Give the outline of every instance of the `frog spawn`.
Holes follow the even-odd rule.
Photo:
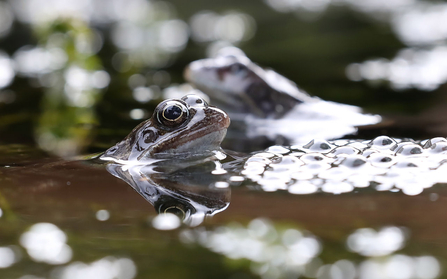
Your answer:
[[[416,195],[437,183],[447,183],[447,140],[443,138],[435,138],[419,142],[402,139],[395,139],[385,136],[380,136],[370,141],[348,140],[327,141],[323,140],[313,140],[304,145],[297,145],[289,147],[273,146],[262,152],[253,155],[246,160],[242,174],[249,180],[254,182],[265,191],[286,190],[293,194],[309,194],[321,191],[328,193],[339,194],[353,191],[357,188],[373,187],[378,191],[400,191],[408,195]]]

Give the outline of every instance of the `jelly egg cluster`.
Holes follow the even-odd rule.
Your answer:
[[[396,139],[385,136],[380,136],[372,140],[367,141],[355,140],[339,140],[335,141],[313,140],[304,145],[297,145],[289,147],[273,146],[262,152],[257,153],[248,158],[241,174],[258,185],[265,191],[286,190],[293,194],[309,194],[321,191],[336,194],[350,192],[357,188],[372,187],[379,191],[400,191],[408,195],[416,195],[437,183],[447,183],[447,140],[443,138],[435,138],[418,142],[412,140]]]

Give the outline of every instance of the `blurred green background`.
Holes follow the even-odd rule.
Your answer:
[[[295,82],[310,94],[328,100],[360,106],[367,112],[382,114],[396,126],[378,131],[391,136],[422,138],[433,136],[447,136],[447,91],[447,3],[443,1],[399,0],[271,0],[227,1],[69,0],[1,0],[0,6],[0,250],[1,278],[84,278],[88,268],[102,268],[101,278],[252,278],[295,278],[300,274],[313,278],[355,278],[351,271],[357,269],[359,278],[437,278],[441,276],[440,266],[446,266],[445,190],[441,185],[414,197],[368,189],[359,194],[298,196],[280,192],[249,191],[248,187],[233,187],[231,207],[196,229],[181,229],[171,232],[159,231],[153,224],[156,214],[152,206],[125,183],[113,177],[102,167],[41,159],[49,155],[67,157],[105,150],[123,138],[138,123],[149,117],[159,100],[180,95],[184,67],[192,61],[210,56],[222,47],[230,45],[240,47],[252,61],[275,70]],[[29,245],[19,239],[29,231],[39,231],[33,224],[51,222],[33,242],[52,244],[51,239],[61,240],[55,244],[73,253],[66,261],[42,253],[36,256]],[[274,261],[303,238],[307,244],[297,250],[307,252],[296,265],[300,270],[291,272],[288,266]],[[242,253],[263,244],[271,258],[256,261]],[[363,250],[347,242],[353,236],[367,244]],[[36,159],[43,163],[27,168],[13,167]],[[213,237],[225,237],[242,242],[225,241],[223,249]],[[59,273],[77,264],[78,277],[67,271],[66,277]],[[114,277],[105,271],[128,270]],[[287,231],[292,235],[287,246],[283,239]],[[106,219],[97,216],[104,210],[110,215]],[[243,239],[255,246],[243,246]]]
[[[161,99],[172,96],[170,86],[183,83],[182,73],[185,66],[192,61],[209,56],[222,46],[237,45],[255,62],[263,66],[272,68],[295,82],[310,94],[329,100],[361,106],[368,112],[392,116],[418,116],[417,121],[402,121],[400,133],[389,134],[406,137],[446,136],[442,110],[445,103],[446,57],[445,2],[405,0],[395,1],[308,0],[230,1],[129,1],[88,1],[60,3],[56,1],[21,0],[0,2],[0,48],[1,52],[0,115],[0,141],[4,143],[24,143],[34,145],[61,156],[104,150],[126,135],[130,129],[143,119],[149,117],[154,107]],[[425,127],[423,132],[410,130],[411,124]]]

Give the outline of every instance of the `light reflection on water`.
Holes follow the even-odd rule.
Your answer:
[[[350,250],[364,256],[375,257],[388,255],[393,253],[404,247],[405,243],[405,235],[404,231],[400,228],[396,227],[386,227],[377,232],[373,229],[369,228],[363,228],[357,230],[348,237],[347,241],[347,245]]]
[[[48,223],[38,223],[31,226],[29,230],[22,234],[20,238],[20,243],[26,250],[33,261],[53,265],[60,265],[65,264],[71,261],[73,252],[70,247],[66,244],[67,238],[66,234],[54,224]],[[131,259],[127,258],[118,258],[109,256],[93,262],[89,264],[77,261],[64,266],[57,267],[51,270],[47,278],[62,279],[131,279],[135,277],[137,273],[137,267]],[[11,246],[9,247],[0,247],[0,269],[8,268],[21,260],[20,251],[19,247]],[[26,279],[31,279],[42,278],[32,275],[25,275],[19,278]]]
[[[103,209],[96,211],[96,219],[100,221],[105,221],[109,219],[110,218],[110,214],[108,210]]]
[[[236,223],[209,230],[200,229],[190,230],[185,230],[180,233],[180,240],[186,244],[197,243],[213,251],[233,260],[248,259],[251,263],[251,271],[263,278],[290,278],[304,276],[309,278],[328,279],[397,279],[431,279],[438,278],[441,274],[440,262],[434,257],[429,255],[417,256],[410,256],[394,253],[405,246],[404,240],[406,236],[403,228],[393,227],[384,227],[377,232],[369,228],[358,229],[347,237],[347,247],[352,251],[364,256],[364,260],[354,260],[340,259],[332,263],[325,263],[319,258],[330,252],[331,246],[325,247],[325,242],[318,239],[310,233],[292,228],[277,229],[270,221],[263,219],[253,219],[246,228]]]
[[[296,229],[278,230],[275,227],[270,221],[263,219],[255,219],[250,222],[247,227],[236,224],[219,227],[213,230],[183,230],[180,235],[180,240],[186,243],[196,242],[216,253],[222,254],[231,259],[247,259],[251,261],[251,270],[256,274],[260,275],[264,278],[280,278],[287,274],[297,276],[305,273],[306,267],[313,265],[313,260],[321,253],[321,245],[319,240],[311,234],[300,231]]]
[[[14,264],[17,260],[18,257],[16,255],[13,249],[9,247],[0,247],[0,269],[5,268],[7,268]]]
[[[158,215],[151,221],[152,225],[155,229],[162,230],[172,230],[177,228],[181,226],[181,222],[180,218],[175,215],[171,213],[165,213],[163,214]]]
[[[66,234],[56,226],[50,223],[39,223],[34,225],[20,237],[20,243],[25,248],[32,259],[38,262],[43,262],[55,265],[64,264],[70,261],[72,257],[72,249],[66,244],[67,238]]]
[[[360,279],[374,279],[378,278],[389,279],[397,278],[408,279],[431,279],[438,278],[441,274],[440,264],[437,259],[431,256],[412,257],[410,256],[400,254],[396,254],[384,259],[375,259],[375,258],[366,260],[359,265],[358,271]]]
[[[53,270],[51,274],[50,278],[59,279],[131,279],[135,277],[137,273],[137,268],[135,264],[131,259],[123,258],[106,257],[88,264],[81,262],[74,262],[64,267]]]

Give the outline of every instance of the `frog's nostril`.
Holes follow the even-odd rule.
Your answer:
[[[189,94],[182,97],[182,100],[186,103],[191,107],[197,107],[195,106],[204,107],[208,107],[208,103],[201,97],[193,94]]]

